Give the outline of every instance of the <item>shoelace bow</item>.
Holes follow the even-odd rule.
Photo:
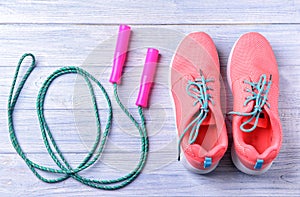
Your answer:
[[[252,89],[246,88],[246,90],[245,91],[250,93],[253,95],[246,97],[244,104],[245,107],[250,101],[255,101],[255,105],[252,111],[248,113],[238,112],[229,112],[229,114],[237,115],[242,116],[251,116],[248,120],[244,122],[240,125],[240,129],[245,132],[251,132],[257,127],[259,118],[265,104],[269,108],[270,108],[270,104],[266,101],[268,101],[268,95],[272,82],[272,76],[271,74],[268,82],[267,80],[267,76],[263,73],[260,77],[259,81],[257,83],[248,81],[246,80],[243,82],[250,85]],[[252,127],[248,129],[244,127],[254,119],[255,119],[255,121]]]
[[[196,140],[199,132],[200,127],[202,123],[205,119],[206,118],[209,111],[208,102],[210,101],[214,106],[214,100],[213,102],[212,97],[209,93],[208,95],[208,90],[214,90],[208,86],[207,85],[208,82],[214,82],[214,80],[212,79],[205,79],[205,78],[201,70],[200,71],[200,78],[198,78],[194,81],[189,80],[186,89],[187,94],[192,97],[196,100],[193,105],[195,106],[198,103],[200,103],[199,113],[196,118],[192,121],[190,123],[185,129],[182,133],[179,138],[178,147],[178,161],[180,160],[180,156],[181,150],[180,145],[185,135],[189,130],[191,128],[192,128],[190,132],[189,139],[189,144],[193,144]]]

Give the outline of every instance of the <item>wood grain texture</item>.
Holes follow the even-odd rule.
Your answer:
[[[85,1],[74,1],[60,0],[52,1],[48,0],[44,1],[14,1],[2,2],[0,8],[1,14],[0,23],[59,23],[102,24],[117,24],[121,23],[136,24],[206,24],[210,23],[219,24],[252,23],[299,23],[299,1],[295,0],[268,0],[266,1],[254,0],[228,1],[216,0],[192,1],[172,0],[161,1],[157,0],[151,1],[136,0],[132,1],[120,0],[114,0],[107,2],[101,2],[93,0]]]
[[[244,0],[225,3],[219,0],[205,1],[142,1],[138,0],[130,1],[113,0],[108,3],[93,1],[52,1],[9,1],[0,3],[0,160],[0,192],[1,196],[139,196],[143,195],[170,196],[300,196],[300,92],[300,57],[300,2],[295,0],[281,1],[254,1]],[[17,61],[24,52],[31,52],[36,55],[38,64],[25,86],[16,108],[15,119],[18,138],[28,157],[39,163],[55,167],[47,153],[42,140],[35,110],[35,102],[38,91],[46,77],[61,66],[68,65],[78,65],[89,71],[101,81],[112,97],[113,90],[108,81],[118,25],[120,23],[132,24],[133,34],[131,38],[130,51],[119,90],[121,99],[137,119],[138,115],[134,104],[147,46],[160,48],[161,55],[149,109],[145,110],[150,142],[150,154],[144,171],[133,183],[121,190],[109,192],[93,189],[70,179],[59,184],[47,184],[40,181],[35,177],[16,153],[9,140],[7,124],[7,100]],[[257,177],[249,176],[238,171],[231,162],[229,149],[221,161],[219,167],[209,175],[202,176],[188,172],[176,158],[176,147],[177,143],[175,121],[169,91],[169,65],[176,46],[185,35],[195,31],[203,31],[211,35],[219,52],[223,85],[223,108],[231,146],[231,117],[225,114],[232,109],[232,97],[226,81],[226,65],[232,45],[239,36],[250,31],[260,32],[269,40],[274,50],[279,66],[281,92],[279,100],[279,110],[283,128],[283,143],[281,151],[270,170],[264,175]],[[47,95],[45,115],[55,138],[62,151],[73,166],[78,165],[91,146],[95,136],[95,125],[89,95],[82,79],[72,75],[66,75],[56,80]],[[130,171],[138,161],[140,142],[137,133],[113,100],[115,116],[108,142],[102,158],[92,167],[83,172],[82,175],[95,178],[112,178]],[[103,128],[106,121],[107,107],[101,94],[98,90],[97,95]],[[27,60],[19,76],[26,70]]]

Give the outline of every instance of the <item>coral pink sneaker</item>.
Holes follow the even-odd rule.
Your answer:
[[[232,49],[229,59],[227,67],[228,82],[233,94],[234,100],[233,112],[229,113],[233,114],[232,129],[234,145],[232,147],[232,160],[236,167],[241,171],[245,173],[255,175],[263,173],[269,169],[273,161],[278,154],[282,143],[282,130],[278,112],[279,80],[278,68],[274,54],[268,40],[258,33],[247,33],[240,37]]]
[[[221,109],[220,98],[220,69],[217,51],[212,39],[205,33],[201,32],[192,33],[185,37],[178,47],[176,52],[173,58],[171,70],[171,90],[174,102],[176,114],[176,123],[179,137],[178,152],[180,160],[180,149],[184,154],[184,164],[188,169],[201,174],[207,173],[215,169],[226,150],[228,141],[224,119]]]

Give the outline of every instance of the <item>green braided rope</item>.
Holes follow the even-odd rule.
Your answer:
[[[101,180],[86,178],[78,174],[78,173],[94,164],[99,158],[103,152],[105,143],[109,134],[112,122],[112,108],[111,101],[105,89],[99,81],[86,71],[78,67],[73,66],[63,67],[57,70],[48,77],[43,84],[37,96],[36,107],[40,128],[45,146],[52,159],[60,169],[56,169],[46,166],[40,165],[27,158],[26,154],[22,149],[17,138],[14,126],[13,115],[16,103],[23,88],[28,78],[35,67],[35,56],[29,53],[23,55],[20,59],[17,66],[10,92],[8,102],[8,122],[10,138],[13,146],[20,156],[26,163],[35,176],[41,180],[48,183],[55,183],[63,181],[71,177],[76,180],[86,185],[96,188],[106,190],[114,190],[122,188],[131,183],[141,172],[145,164],[148,151],[148,138],[145,125],[145,119],[143,113],[142,108],[138,106],[138,110],[141,120],[141,124],[138,123],[122,103],[119,98],[117,90],[117,84],[113,84],[115,98],[119,106],[128,117],[138,130],[141,138],[141,153],[139,162],[135,168],[135,169],[126,175],[116,179],[106,180]],[[87,84],[91,96],[97,124],[97,135],[93,145],[83,160],[77,167],[73,169],[63,155],[60,149],[59,149],[46,121],[44,114],[44,103],[47,92],[52,82],[56,79],[56,78],[66,74],[76,74],[82,76]],[[99,87],[105,98],[108,108],[108,117],[104,132],[101,137],[101,123],[94,89],[91,82],[94,82]],[[27,57],[31,57],[32,59],[31,65],[21,80],[16,89],[15,89],[19,71],[23,61]],[[50,179],[43,177],[37,170],[61,175],[62,177]]]

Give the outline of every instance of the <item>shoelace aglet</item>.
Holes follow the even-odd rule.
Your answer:
[[[180,161],[180,155],[178,155],[178,161]]]
[[[272,74],[270,74],[269,81],[273,80],[272,79]]]
[[[200,76],[203,76],[203,72],[200,68],[199,70]]]

